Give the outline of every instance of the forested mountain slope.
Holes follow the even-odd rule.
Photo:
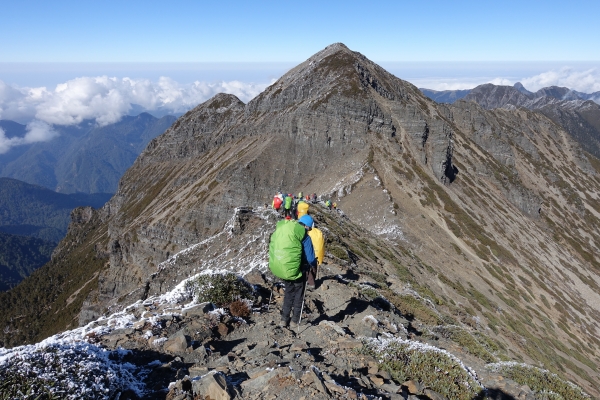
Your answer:
[[[119,122],[100,127],[92,121],[85,121],[75,126],[63,126],[55,125],[50,128],[56,132],[56,137],[48,141],[14,147],[4,154],[0,154],[0,176],[13,178],[33,184],[42,186],[61,193],[114,193],[122,175],[130,166],[149,141],[161,133],[171,125],[176,118],[172,116],[166,116],[159,119],[147,113],[143,113],[137,116],[125,116]],[[23,137],[26,132],[26,126],[10,121],[0,121],[0,126],[8,137]]]

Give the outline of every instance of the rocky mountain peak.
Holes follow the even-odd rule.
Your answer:
[[[382,97],[389,100],[407,100],[411,95],[421,97],[421,93],[412,85],[395,77],[360,53],[352,51],[340,42],[327,47],[314,55],[288,72],[255,99],[249,103],[249,109],[264,111],[268,109],[283,109],[291,106],[298,107],[303,103],[312,110],[324,106],[332,100],[337,103],[338,98],[348,98],[363,103],[371,100],[373,95]]]
[[[520,92],[528,96],[534,95],[533,94],[533,93],[529,91],[523,86],[521,82],[517,82],[512,86]]]

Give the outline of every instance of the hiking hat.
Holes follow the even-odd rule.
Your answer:
[[[312,217],[310,215],[306,214],[299,218],[298,222],[310,228],[312,228],[314,221]]]

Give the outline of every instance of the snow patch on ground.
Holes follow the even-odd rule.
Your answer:
[[[351,193],[352,191],[352,186],[361,180],[364,176],[364,172],[363,172],[365,164],[354,174],[350,176],[344,178],[340,181],[335,184],[331,190],[328,191],[331,193],[337,193],[337,197],[341,198]]]

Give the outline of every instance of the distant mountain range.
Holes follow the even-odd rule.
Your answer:
[[[600,157],[600,103],[600,91],[589,94],[580,92],[564,87],[551,86],[543,88],[535,92],[529,92],[521,83],[517,83],[513,86],[502,86],[490,84],[482,84],[471,90],[453,91],[435,91],[427,89],[420,89],[424,94],[435,101],[443,103],[453,103],[459,100],[472,101],[489,110],[499,108],[522,107],[540,112],[562,127],[576,140],[580,143],[583,149],[597,157]]]
[[[51,189],[61,193],[114,193],[122,175],[146,146],[150,140],[162,133],[175,121],[176,117],[168,115],[159,119],[147,113],[143,113],[136,116],[126,116],[116,123],[100,127],[88,120],[74,126],[52,126],[60,135],[49,141],[14,147],[8,153],[0,155],[0,176],[12,178]],[[7,137],[23,137],[26,132],[26,126],[13,121],[1,120],[0,125]]]
[[[172,116],[165,116],[159,119],[147,113],[134,116],[126,116],[119,122],[101,127],[89,121],[73,126],[52,126],[59,136],[47,142],[41,142],[14,147],[0,158],[0,191],[0,291],[13,287],[32,272],[50,260],[50,256],[56,245],[66,234],[71,212],[75,207],[84,206],[101,207],[116,190],[119,179],[148,143],[152,139],[167,129],[176,119]],[[27,134],[26,126],[13,121],[1,120],[0,126],[8,138],[23,137]]]
[[[480,85],[473,89],[436,91],[431,89],[420,88],[421,92],[431,99],[439,103],[447,103],[451,104],[458,100],[463,99],[472,93],[476,96],[493,88],[500,88],[502,89],[495,89],[510,95],[503,99],[508,103],[529,108],[532,104],[536,104],[535,99],[550,98],[557,100],[591,100],[600,103],[600,91],[589,94],[577,91],[564,87],[551,86],[543,88],[535,92],[529,92],[519,81],[512,86],[502,86],[490,84],[486,84]],[[500,107],[497,102],[494,106],[488,107],[483,106],[488,109]],[[472,96],[466,100],[476,100]],[[514,104],[517,102],[521,104]]]
[[[458,100],[463,98],[470,93],[471,89],[461,90],[454,90],[438,91],[424,88],[420,88],[421,92],[428,97],[433,100],[439,103],[447,103],[451,104]]]

